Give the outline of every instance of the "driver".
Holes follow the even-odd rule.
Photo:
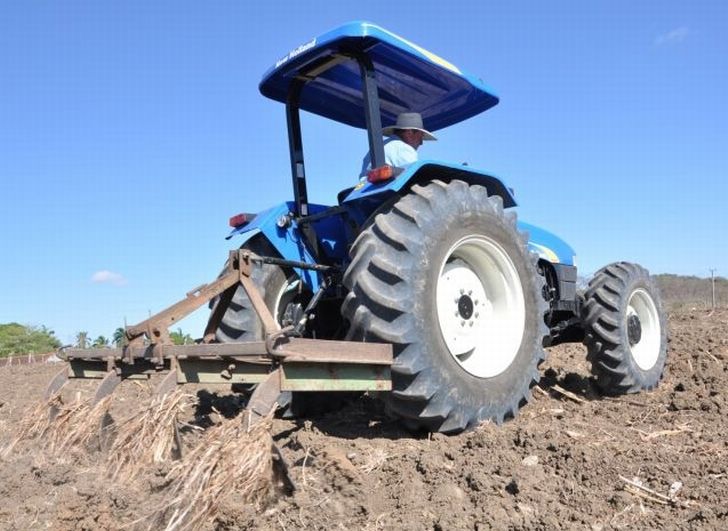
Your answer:
[[[383,128],[382,133],[388,137],[384,142],[385,165],[403,168],[418,160],[417,150],[424,140],[433,141],[438,139],[423,127],[423,121],[420,113],[412,112],[399,114],[395,125]],[[364,177],[371,168],[370,156],[368,152],[363,161],[360,177]]]

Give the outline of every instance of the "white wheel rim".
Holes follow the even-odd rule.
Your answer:
[[[489,238],[480,235],[462,238],[450,248],[440,269],[436,290],[438,323],[445,343],[450,354],[463,369],[476,377],[487,378],[499,375],[511,365],[520,348],[525,327],[525,303],[520,278],[511,259],[499,244]]]
[[[643,370],[650,370],[657,361],[660,353],[661,333],[657,308],[652,298],[645,289],[636,289],[629,298],[625,321],[628,322],[630,316],[636,316],[639,320],[641,327],[641,338],[634,344],[630,345],[631,353],[638,366]]]
[[[281,305],[286,298],[286,304],[294,298],[290,294],[290,292],[299,290],[300,283],[300,279],[296,278],[291,282],[286,281],[281,287],[274,300],[274,306],[272,314],[276,322],[280,325],[285,309],[286,308]]]

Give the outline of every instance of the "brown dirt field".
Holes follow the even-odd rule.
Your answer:
[[[258,509],[237,500],[235,491],[224,497],[217,519],[206,524],[205,529],[436,529],[728,529],[728,310],[683,312],[669,315],[670,338],[668,364],[662,384],[656,391],[615,398],[600,398],[591,386],[584,350],[579,344],[551,348],[540,387],[517,418],[500,427],[489,424],[459,436],[413,436],[385,417],[378,402],[365,396],[337,413],[302,421],[274,420],[273,434],[289,464],[298,489],[292,496],[280,495]],[[164,466],[151,469],[134,486],[113,485],[98,472],[102,455],[93,452],[50,458],[43,451],[44,441],[34,441],[0,463],[0,529],[108,529],[149,527],[149,521],[141,520],[158,508],[164,493]],[[4,367],[0,372],[0,447],[11,439],[24,415],[33,407],[58,365]],[[111,415],[123,419],[148,397],[149,385],[126,382],[115,392]],[[225,399],[194,389],[224,415],[234,416],[242,403],[242,396]],[[672,501],[628,488],[623,478],[637,481],[659,495],[667,496],[672,485],[683,484]],[[189,421],[202,424],[219,423],[219,415],[201,407],[189,413]],[[201,439],[196,430],[183,433],[185,445],[191,446]],[[72,387],[89,393],[95,382],[72,382]]]

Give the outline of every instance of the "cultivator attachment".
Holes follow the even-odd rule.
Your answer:
[[[102,379],[89,405],[91,409],[110,395],[123,380],[146,379],[160,373],[165,375],[157,387],[155,399],[160,399],[175,389],[178,384],[195,383],[208,385],[221,384],[256,384],[243,415],[244,426],[248,429],[260,419],[271,415],[282,391],[391,391],[390,367],[392,363],[392,346],[387,344],[359,343],[298,337],[298,330],[292,326],[282,329],[271,314],[251,278],[252,267],[265,267],[265,263],[294,267],[321,268],[327,267],[258,256],[246,250],[230,251],[227,269],[219,278],[188,293],[184,299],[135,326],[126,327],[127,345],[122,348],[64,349],[58,355],[70,364],[53,378],[45,393],[46,402],[53,404],[52,399],[70,379],[89,378]],[[239,284],[242,284],[263,326],[264,340],[215,344],[215,332]],[[220,300],[215,306],[201,343],[188,345],[173,345],[167,328],[217,296]],[[59,414],[58,406],[51,404],[50,421]]]
[[[390,368],[392,361],[392,346],[387,344],[357,343],[296,337],[294,327],[281,328],[271,314],[250,277],[253,267],[270,259],[281,265],[288,265],[288,261],[263,258],[244,250],[231,251],[226,272],[212,283],[201,286],[190,292],[183,300],[142,322],[126,329],[127,344],[124,348],[64,349],[58,355],[69,362],[69,367],[52,380],[46,392],[47,397],[57,392],[69,378],[98,378],[103,379],[93,400],[98,401],[110,394],[121,381],[128,379],[145,379],[154,374],[167,373],[157,390],[158,395],[169,392],[178,384],[192,383],[213,384],[259,384],[266,381],[275,381],[274,390],[282,391],[391,391]],[[215,329],[231,300],[238,283],[242,284],[264,328],[265,340],[213,344]],[[189,345],[173,345],[167,328],[215,297],[220,297],[221,301],[213,312],[202,343]],[[308,266],[315,269],[326,266]],[[300,267],[301,263],[290,264]]]

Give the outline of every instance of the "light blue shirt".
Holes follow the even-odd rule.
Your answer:
[[[418,160],[417,152],[415,148],[406,143],[398,137],[394,136],[387,138],[384,142],[384,148],[385,164],[390,166],[403,168]],[[360,177],[364,177],[371,168],[370,155],[368,152],[363,161]]]

